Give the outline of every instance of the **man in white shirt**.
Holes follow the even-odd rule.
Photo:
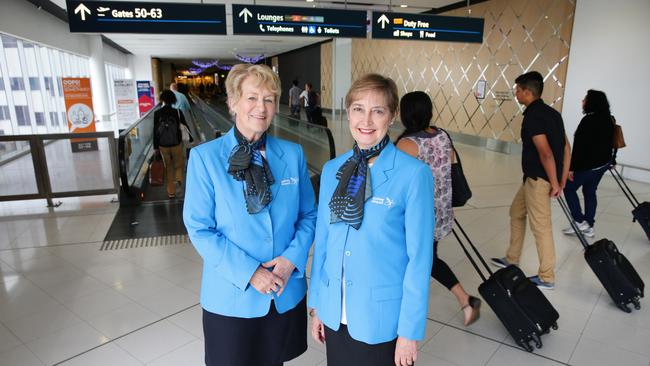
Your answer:
[[[312,90],[312,84],[308,82],[308,83],[305,84],[305,89],[300,95],[300,99],[303,100],[305,111],[307,118],[310,123],[313,123],[312,118],[312,112],[317,103],[312,102],[311,104],[309,100],[310,93],[314,93]],[[316,100],[315,94],[314,96],[313,94],[311,99]],[[310,105],[313,104],[315,105]]]

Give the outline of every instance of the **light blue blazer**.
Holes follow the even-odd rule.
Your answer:
[[[365,203],[363,221],[359,231],[342,222],[330,224],[329,201],[338,183],[335,177],[339,168],[353,153],[349,152],[329,162],[324,166],[321,178],[316,235],[308,301],[309,307],[315,308],[320,319],[331,329],[338,331],[341,317],[342,285],[346,287],[346,310],[348,331],[354,339],[370,344],[375,344],[390,341],[399,336],[412,340],[424,339],[428,302],[429,280],[432,269],[434,221],[433,177],[428,166],[399,150],[390,142],[375,161],[370,171],[373,194]],[[345,271],[345,283],[341,283],[343,267]]]
[[[203,260],[203,270],[200,300],[203,308],[210,312],[226,316],[246,318],[260,317],[268,314],[272,298],[279,313],[283,313],[293,308],[304,298],[306,291],[305,269],[309,251],[314,235],[316,215],[315,198],[302,148],[296,144],[269,136],[266,143],[266,157],[275,181],[272,187],[272,202],[260,212],[252,215],[247,212],[243,193],[244,182],[235,180],[228,172],[228,159],[233,148],[237,144],[233,128],[227,134],[220,138],[192,149],[188,166],[183,216],[190,239]],[[282,255],[296,266],[281,296],[261,294],[248,283],[260,264]]]

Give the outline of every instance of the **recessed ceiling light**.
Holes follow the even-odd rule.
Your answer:
[[[409,6],[406,4],[401,4],[400,7],[402,8],[406,8]]]
[[[306,2],[314,2],[314,0],[306,0]]]

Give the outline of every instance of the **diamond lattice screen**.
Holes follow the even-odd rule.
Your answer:
[[[545,88],[542,96],[546,102],[561,112],[575,5],[575,0],[491,0],[486,2],[471,6],[472,16],[485,18],[484,40],[482,44],[380,40],[353,40],[352,51],[352,76],[353,80],[366,73],[376,72],[393,78],[398,86],[400,95],[417,89],[428,92],[434,104],[434,123],[451,131],[500,140],[518,142],[523,109],[514,98],[508,100],[494,98],[504,92],[512,93],[515,78],[525,72],[537,70],[545,77]],[[486,99],[478,100],[475,96],[476,82],[482,79],[487,80]],[[468,13],[465,7],[444,15],[464,16]]]

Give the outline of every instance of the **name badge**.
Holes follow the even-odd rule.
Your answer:
[[[381,197],[372,197],[371,202],[371,203],[381,205],[388,206],[386,207],[391,208],[394,204],[395,202],[391,199],[388,197],[383,198]]]
[[[297,185],[299,180],[298,178],[294,177],[289,177],[291,178],[286,178],[281,180],[280,184],[283,186],[290,185]]]

